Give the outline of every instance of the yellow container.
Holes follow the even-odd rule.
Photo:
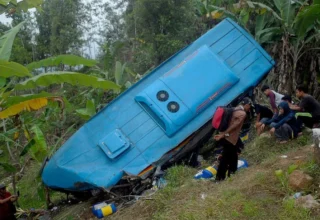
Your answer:
[[[93,206],[92,211],[95,216],[99,218],[102,218],[112,214],[116,212],[117,211],[116,207],[114,203],[108,204],[104,203],[100,203]]]

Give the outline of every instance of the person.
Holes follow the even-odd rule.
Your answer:
[[[289,106],[289,107],[293,105],[292,97],[289,95],[285,95],[282,99],[282,101],[287,102]],[[302,135],[302,129],[303,125],[302,125],[303,123],[299,120],[297,120],[298,135],[298,136]],[[299,112],[297,115],[297,111],[290,109],[294,112],[296,119],[298,119],[297,118],[299,114]]]
[[[281,94],[276,92],[273,89],[272,91],[268,85],[263,85],[261,89],[261,90],[269,99],[270,104],[273,112],[274,114],[274,116],[276,116],[278,112],[278,110],[277,106],[281,103],[281,99],[282,99],[284,95]]]
[[[281,100],[286,102],[290,105],[291,104],[293,104],[292,99],[293,98],[289,95],[284,95]]]
[[[293,110],[298,111],[296,114],[297,119],[302,125],[302,123],[306,126],[310,128],[315,128],[319,127],[320,123],[320,104],[315,98],[308,94],[307,93],[307,88],[302,85],[298,85],[296,89],[296,97],[300,99],[302,101],[297,105],[292,105],[291,103],[290,108]]]
[[[259,135],[261,134],[263,130],[261,126],[267,121],[271,119],[274,116],[272,111],[267,107],[259,104],[255,104],[253,105],[256,115],[255,129],[256,128],[257,135]]]
[[[220,160],[220,164],[217,171],[216,180],[224,180],[226,177],[226,173],[227,171],[229,176],[237,171],[238,156],[239,148],[242,144],[239,135],[243,124],[245,120],[246,116],[243,105],[239,105],[238,107],[234,108],[231,118],[228,124],[228,128],[223,132],[219,132],[216,136],[215,134],[214,139],[219,142],[219,145],[223,146],[222,156]]]
[[[271,135],[275,135],[277,139],[281,144],[285,143],[290,139],[297,137],[299,129],[298,128],[297,121],[295,117],[295,113],[291,110],[288,103],[286,102],[281,102],[278,107],[279,109],[279,114],[271,119],[265,122],[262,126],[264,129],[265,125],[269,125],[271,129],[269,131]]]
[[[16,219],[14,215],[15,213],[15,207],[13,203],[14,202],[16,201],[18,197],[10,194],[7,190],[6,192],[6,187],[4,184],[0,184],[0,220],[14,220]]]

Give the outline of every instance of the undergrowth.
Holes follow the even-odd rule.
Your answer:
[[[137,219],[154,219],[158,220],[169,219],[189,220],[212,219],[281,219],[320,219],[320,215],[309,210],[297,207],[294,200],[290,199],[294,191],[289,188],[288,183],[288,178],[290,173],[297,169],[302,170],[314,177],[320,174],[319,167],[312,161],[312,157],[308,153],[312,149],[305,146],[311,143],[311,138],[310,134],[306,134],[284,145],[279,145],[273,139],[266,137],[261,137],[257,138],[246,146],[245,151],[241,157],[245,159],[249,162],[249,168],[240,170],[233,176],[225,181],[217,183],[209,180],[197,180],[193,179],[193,175],[197,174],[197,170],[184,166],[178,166],[170,168],[165,177],[168,182],[167,187],[158,191],[152,199],[147,201],[139,201],[136,204],[109,217],[111,219],[128,219],[133,216]],[[304,161],[279,159],[281,155],[288,155],[289,158],[298,155],[304,155]],[[275,170],[282,169],[284,174],[281,179],[275,175]]]

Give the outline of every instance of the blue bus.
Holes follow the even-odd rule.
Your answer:
[[[181,50],[160,65],[138,82],[119,96],[81,127],[46,163],[42,173],[42,179],[45,185],[54,190],[73,192],[89,191],[95,189],[101,189],[108,191],[125,181],[136,179],[143,180],[155,172],[156,168],[168,162],[178,158],[184,153],[192,151],[199,141],[212,131],[211,120],[217,106],[225,106],[231,103],[237,104],[238,100],[249,93],[268,73],[275,63],[263,48],[243,29],[228,17],[191,44]]]

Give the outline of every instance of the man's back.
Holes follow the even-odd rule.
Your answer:
[[[305,112],[309,112],[314,117],[319,117],[320,115],[320,104],[315,98],[308,94],[306,94],[301,100],[300,104],[299,105]]]
[[[242,126],[246,117],[246,114],[244,110],[240,107],[236,107],[234,111],[233,112],[229,125],[228,129],[227,129],[228,131],[230,127],[234,127],[229,133],[229,137],[226,137],[225,139],[234,145],[237,143]]]
[[[274,94],[276,107],[278,107],[278,105],[282,102],[282,98],[285,96],[281,94],[276,92],[273,90],[270,91]]]

